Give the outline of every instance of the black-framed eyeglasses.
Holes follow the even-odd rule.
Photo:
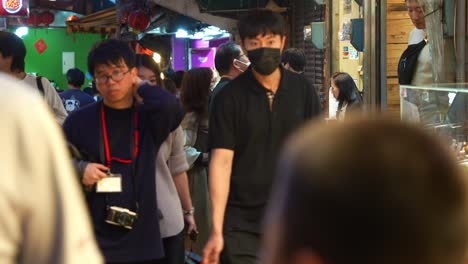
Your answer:
[[[128,70],[124,72],[120,71],[113,71],[112,74],[108,75],[100,75],[95,77],[96,84],[97,83],[102,84],[107,83],[109,79],[111,79],[116,82],[122,81],[126,74],[130,72],[130,69],[128,69]]]

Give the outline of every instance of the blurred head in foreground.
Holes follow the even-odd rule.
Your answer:
[[[0,263],[20,264],[27,263],[43,264],[56,263],[104,263],[95,240],[92,226],[81,188],[70,159],[62,133],[44,99],[27,85],[8,75],[0,74],[1,89],[0,106],[0,119],[2,123],[0,130],[0,161],[0,210],[3,214],[0,218]]]
[[[262,263],[319,264],[385,264],[395,263],[404,264],[423,263],[428,264],[463,263],[467,246],[467,217],[466,186],[460,169],[446,147],[435,138],[418,128],[394,121],[370,120],[352,120],[348,123],[333,124],[327,126],[311,124],[304,128],[291,139],[283,154],[279,169],[279,175],[268,212],[262,254]]]

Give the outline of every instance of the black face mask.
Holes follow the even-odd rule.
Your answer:
[[[248,57],[254,70],[263,75],[270,75],[279,65],[281,61],[281,52],[279,48],[258,48],[254,50],[248,51]]]

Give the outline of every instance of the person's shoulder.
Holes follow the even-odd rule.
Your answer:
[[[98,106],[101,104],[97,102],[93,102],[95,103],[88,104],[82,107],[81,107],[77,110],[70,113],[67,118],[68,119],[76,121],[81,120],[86,120],[90,118],[90,117],[94,115],[98,116],[96,114],[98,111]]]
[[[31,91],[27,86],[25,82],[19,82],[15,79],[6,74],[0,73],[0,79],[3,85],[10,87],[12,89],[4,89],[0,98],[0,106],[5,108],[10,106],[14,104],[14,108],[21,109],[20,105],[31,105],[29,104],[36,105],[35,101],[39,101],[42,102],[42,98],[37,96],[39,95]]]
[[[251,81],[249,75],[250,74],[246,71],[235,78],[231,80],[222,87],[223,88],[219,91],[217,96],[221,96],[219,95],[224,94],[223,96],[233,96],[246,93],[247,89],[244,88],[249,85],[250,85]]]
[[[81,98],[83,100],[91,101],[95,101],[94,98],[85,92],[81,90],[76,90],[76,94],[78,94]]]
[[[282,72],[284,80],[282,83],[287,84],[288,88],[299,89],[308,89],[313,86],[311,82],[302,74],[301,74],[284,69],[283,70]]]
[[[67,89],[69,90],[66,90],[57,94],[63,99],[68,99],[71,95],[71,90]]]

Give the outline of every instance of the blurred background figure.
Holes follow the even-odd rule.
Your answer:
[[[288,48],[283,51],[281,62],[284,67],[284,68],[297,73],[302,74],[304,73],[306,64],[306,57],[305,53],[302,49],[292,48]]]
[[[179,97],[180,97],[180,93],[183,79],[185,74],[185,71],[181,70],[179,70],[175,72],[173,80],[176,88],[176,96]]]
[[[102,96],[101,95],[96,87],[96,84],[94,80],[93,80],[88,87],[84,88],[83,91],[84,92],[89,95],[92,96],[95,101],[99,101],[102,100]]]
[[[211,223],[207,173],[208,157],[208,100],[210,96],[210,86],[213,76],[213,71],[209,68],[193,68],[185,73],[182,84],[181,97],[181,101],[186,114],[182,122],[182,126],[185,132],[186,138],[185,148],[186,150],[186,155],[190,168],[188,172],[190,190],[193,204],[196,209],[195,214],[195,218],[199,232],[198,239],[193,245],[193,250],[198,254],[200,254],[210,234]]]
[[[216,53],[215,58],[215,66],[221,78],[218,83],[214,88],[211,96],[210,103],[211,106],[211,103],[222,88],[230,81],[238,76],[245,71],[249,67],[250,63],[248,57],[244,54],[240,45],[236,43],[232,42],[228,42],[220,45]]]
[[[463,264],[466,256],[468,233],[468,213],[465,175],[461,171],[453,156],[443,144],[419,128],[393,121],[360,120],[343,123],[335,123],[325,126],[318,124],[310,124],[295,135],[282,155],[273,197],[270,202],[263,248],[262,263],[275,264],[279,263],[300,264],[373,264],[377,263],[384,264],[396,263],[403,264],[423,263],[430,264]]]
[[[162,84],[161,75],[161,71],[158,65],[154,60],[153,58],[145,54],[136,54],[136,65],[138,68],[138,76],[140,79],[148,81],[149,84],[153,85],[157,85],[161,86]]]
[[[352,77],[347,73],[341,72],[337,72],[332,75],[331,82],[332,92],[333,96],[338,102],[338,107],[336,116],[338,120],[345,121],[345,116],[347,112],[362,112],[362,99],[357,87]]]
[[[171,93],[175,96],[179,98],[180,96],[180,91],[177,87],[175,82],[171,79],[167,78],[165,78],[162,83],[163,84],[162,86]]]
[[[78,68],[72,68],[67,71],[66,76],[68,83],[68,90],[60,93],[59,95],[62,100],[64,107],[68,114],[79,109],[79,108],[95,102],[94,98],[81,90],[84,83],[85,77],[84,73]]]
[[[34,76],[25,72],[25,59],[27,51],[23,40],[13,33],[5,31],[0,31],[0,72],[3,72],[13,77],[32,88],[33,90],[41,93],[53,112],[57,122],[61,125],[67,117],[67,113],[64,108],[61,100],[57,92],[46,77],[38,76]]]
[[[158,209],[160,210],[163,216],[159,223],[161,235],[163,242],[165,256],[161,263],[170,264],[180,264],[184,263],[185,250],[184,245],[184,221],[187,225],[187,233],[197,232],[194,217],[194,211],[190,194],[187,174],[186,172],[189,168],[184,150],[185,134],[180,125],[177,129],[170,133],[166,140],[161,145],[156,160],[156,188]],[[145,54],[136,54],[136,66],[138,69],[138,77],[149,82],[150,84],[161,86],[160,70],[153,58]],[[165,78],[164,82],[168,80],[174,82],[170,79]]]
[[[430,20],[427,16],[433,15],[438,10],[426,10],[423,1],[415,0],[405,0],[408,15],[412,22],[415,28],[410,32],[409,36],[407,49],[403,53],[400,58],[398,66],[398,74],[399,84],[406,85],[420,86],[433,84],[435,81],[439,83],[453,83],[456,79],[456,62],[453,39],[444,37],[442,45],[437,46],[439,34],[445,34],[441,31],[435,31],[428,27]],[[401,101],[402,115],[402,120],[421,122],[425,124],[440,122],[440,116],[444,114],[448,111],[449,103],[448,93],[443,91],[428,93],[422,90],[402,89],[400,93],[404,100]],[[433,68],[438,53],[442,53],[444,58],[442,68],[443,70],[436,75],[433,73],[440,71]]]
[[[2,124],[0,131],[0,161],[0,209],[2,213],[0,220],[0,262],[5,264],[22,263],[48,264],[53,263],[102,263],[102,258],[97,248],[89,218],[78,182],[78,177],[73,171],[61,132],[42,99],[20,83],[2,74],[0,78],[2,83],[2,95],[0,99],[0,117]],[[30,118],[32,112],[35,118]]]

